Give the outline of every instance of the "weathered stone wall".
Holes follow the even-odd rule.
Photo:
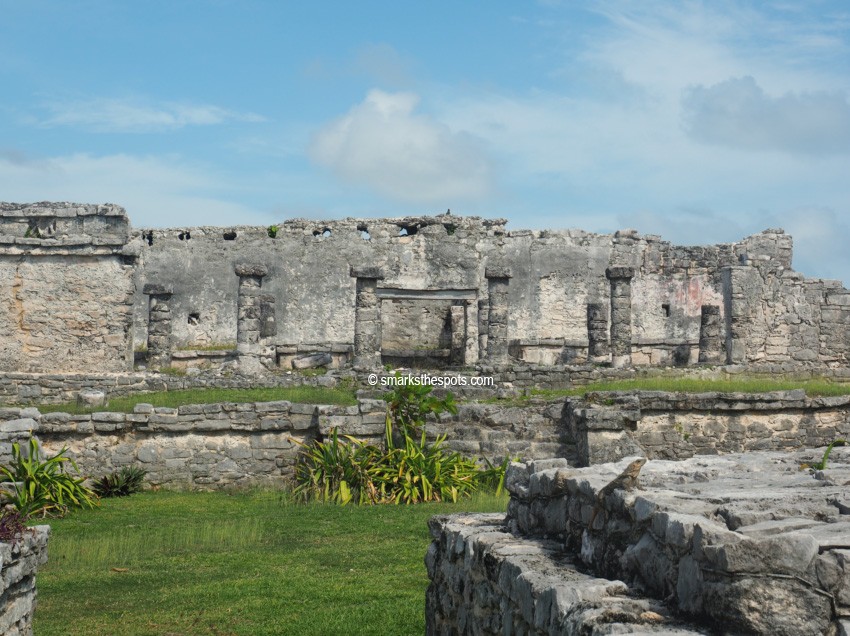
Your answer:
[[[21,538],[14,543],[0,543],[0,632],[5,636],[31,636],[33,632],[32,628],[33,614],[36,604],[36,574],[38,566],[46,563],[48,557],[47,550],[50,527],[42,524],[26,530]]]
[[[504,220],[441,216],[320,222],[294,219],[271,228],[246,227],[137,230],[130,237],[125,212],[119,207],[68,204],[2,205],[0,212],[0,272],[7,281],[0,321],[8,370],[48,370],[48,362],[70,372],[97,363],[101,369],[128,369],[130,343],[147,341],[150,298],[143,293],[146,284],[174,290],[168,302],[172,347],[179,348],[237,341],[238,280],[233,267],[248,262],[263,268],[263,306],[273,307],[275,329],[266,333],[264,347],[352,346],[355,328],[355,280],[350,269],[372,268],[383,273],[376,286],[384,349],[411,360],[444,361],[453,366],[471,365],[488,358],[488,331],[495,324],[514,358],[543,365],[598,362],[609,356],[618,364],[688,366],[700,361],[700,339],[722,349],[702,358],[707,362],[785,362],[842,365],[847,363],[850,319],[850,294],[839,283],[807,279],[791,271],[791,239],[779,230],[769,230],[734,244],[684,248],[628,230],[605,236],[576,231],[506,231]],[[615,334],[617,353],[609,353],[610,342],[599,340],[603,320],[615,322],[605,335]],[[716,308],[712,334],[701,329],[704,307]],[[628,284],[605,280],[610,269],[633,272]],[[499,289],[499,312],[489,317],[490,289]],[[135,268],[134,327],[127,312]],[[510,272],[505,280],[486,278],[487,269]],[[618,307],[616,315],[604,310],[588,315],[588,307]],[[423,292],[420,297],[403,298],[410,291]],[[499,363],[507,363],[499,341]],[[452,320],[452,307],[464,306]]]
[[[850,448],[835,448],[824,471],[804,470],[800,466],[822,459],[822,448],[782,453],[759,452],[696,458],[682,462],[651,460],[641,468],[638,490],[603,489],[625,469],[630,460],[575,470],[561,460],[512,466],[505,482],[511,495],[506,526],[513,534],[557,540],[565,549],[564,558],[579,561],[589,574],[624,582],[637,594],[665,600],[669,609],[720,632],[783,635],[834,634],[850,628],[850,553],[846,548],[850,534],[850,511],[847,486],[850,481]],[[533,581],[539,572],[525,575]]]
[[[608,308],[612,291],[605,274],[609,267],[632,268],[630,332],[627,324],[618,333],[631,340],[633,364],[686,366],[698,363],[703,306],[716,307],[724,336],[720,338],[724,350],[708,362],[725,361],[726,332],[730,330],[735,362],[784,361],[838,363],[845,360],[846,338],[841,298],[821,294],[817,302],[832,309],[821,322],[819,310],[812,318],[788,311],[799,303],[799,288],[841,291],[841,285],[805,279],[790,270],[791,242],[780,230],[769,230],[734,244],[684,248],[629,230],[601,236],[578,231],[506,231],[504,221],[444,216],[323,222],[295,220],[280,224],[273,239],[265,228],[248,227],[142,230],[143,252],[137,275],[139,283],[168,279],[175,287],[174,337],[178,346],[235,340],[236,283],[231,264],[249,257],[270,267],[265,289],[275,297],[279,313],[278,345],[349,343],[353,342],[355,281],[349,275],[350,267],[375,267],[384,272],[377,289],[472,294],[479,304],[479,325],[485,325],[489,287],[485,274],[487,267],[507,268],[512,274],[507,290],[507,333],[512,355],[530,363],[555,364],[588,362],[588,304]],[[435,296],[430,298],[383,300],[384,348],[389,351],[446,350],[448,301]],[[137,297],[136,316],[137,339],[145,333],[146,311]],[[779,343],[775,325],[786,324],[796,334]],[[486,331],[481,330],[482,342],[470,364],[486,356]],[[767,333],[773,337],[767,354]]]
[[[40,371],[63,372],[92,371],[126,371],[132,369],[132,314],[134,287],[133,275],[136,246],[128,246],[129,224],[123,208],[110,205],[37,204],[31,205],[0,204],[0,371]]]
[[[507,514],[435,516],[429,524],[433,540],[424,559],[431,583],[426,594],[427,634],[708,634],[758,634],[774,636],[830,636],[850,633],[850,503],[847,486],[850,481],[850,448],[836,448],[826,471],[802,470],[800,465],[820,458],[824,449],[695,458],[681,462],[651,460],[641,468],[638,489],[608,488],[630,461],[577,469],[558,459],[511,465],[505,483],[511,495]]]
[[[588,393],[584,398],[569,398],[565,407],[565,422],[575,440],[579,465],[588,465],[619,460],[626,455],[641,454],[653,459],[683,459],[701,455],[825,446],[834,440],[850,438],[850,396],[808,398],[803,390],[757,393],[713,393],[693,394],[644,391]]]
[[[608,580],[580,572],[573,558],[565,554],[559,542],[545,539],[520,541],[506,529],[504,514],[457,515],[433,517],[428,523],[433,539],[424,561],[431,581],[426,594],[426,632],[429,636],[450,635],[499,636],[506,634],[524,634],[532,636],[546,636],[558,634],[578,634],[593,636],[613,634],[664,634],[669,636],[705,633],[677,622],[660,602],[636,597],[623,582]]]
[[[54,453],[67,446],[84,475],[99,476],[132,464],[147,469],[149,483],[174,488],[215,488],[225,486],[278,485],[292,478],[299,442],[327,438],[333,429],[377,445],[384,443],[386,404],[383,400],[361,398],[356,406],[311,405],[286,402],[206,404],[168,408],[139,404],[132,413],[99,412],[91,414],[41,413],[35,408],[0,408],[0,464],[11,459],[11,443],[37,437],[47,452]],[[519,408],[485,404],[459,404],[458,413],[429,422],[426,428],[430,439],[447,434],[445,448],[473,457],[498,462],[507,456],[526,459],[556,455],[574,458],[575,446],[561,420],[561,402]]]

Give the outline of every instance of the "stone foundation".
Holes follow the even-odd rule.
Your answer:
[[[32,636],[33,632],[32,626],[33,614],[36,604],[36,573],[38,566],[47,562],[47,547],[50,530],[49,526],[43,525],[27,529],[21,539],[15,543],[0,543],[0,632],[5,636]]]
[[[642,469],[638,491],[615,490],[600,501],[597,494],[625,468],[629,460],[581,469],[571,468],[565,460],[546,460],[512,465],[505,483],[511,495],[506,519],[496,515],[469,515],[431,520],[433,542],[425,559],[432,582],[427,594],[427,622],[429,634],[490,634],[737,633],[796,636],[848,633],[850,622],[850,448],[835,448],[825,471],[813,471],[800,466],[822,459],[823,448],[786,453],[765,452],[696,458],[680,462],[650,460]]]

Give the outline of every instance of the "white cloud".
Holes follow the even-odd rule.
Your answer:
[[[452,202],[459,199],[476,199],[486,196],[491,189],[492,168],[478,140],[467,133],[453,131],[443,123],[427,116],[414,113],[419,97],[411,93],[389,93],[373,89],[361,104],[356,105],[344,116],[324,126],[314,137],[309,150],[313,160],[348,181],[366,186],[393,199],[415,202]]]
[[[239,113],[212,105],[179,103],[147,104],[136,100],[122,99],[99,99],[95,100],[58,102],[46,105],[51,114],[38,122],[44,127],[65,126],[79,127],[96,132],[148,132],[167,131],[190,126],[204,126],[221,124],[230,121],[240,121],[255,122],[264,121],[263,117],[254,113]]]
[[[752,76],[731,79],[709,87],[697,86],[689,89],[682,100],[687,133],[695,140],[749,150],[775,150],[816,154],[850,152],[850,105],[843,94],[826,92],[806,93],[787,93],[779,97],[767,96]]]
[[[221,189],[225,180],[187,165],[173,157],[141,157],[122,154],[99,156],[83,154],[37,159],[22,156],[14,152],[0,153],[0,187],[6,200],[26,203],[36,201],[69,201],[85,203],[115,203],[127,208],[132,225],[169,227],[178,219],[183,226],[204,225],[265,224],[270,218],[268,214],[209,194]]]

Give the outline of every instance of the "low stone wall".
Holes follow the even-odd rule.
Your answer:
[[[587,393],[585,398],[568,398],[565,410],[565,420],[576,442],[579,465],[587,465],[617,460],[628,455],[639,454],[655,459],[683,459],[698,455],[825,446],[834,440],[850,438],[850,396],[808,398],[803,390],[757,393],[707,393],[693,394],[645,391]]]
[[[206,488],[228,486],[279,485],[291,478],[300,444],[327,434],[334,427],[366,439],[378,440],[384,431],[385,404],[381,401],[365,400],[352,407],[277,402],[188,405],[174,409],[140,404],[130,414],[107,412],[79,415],[60,413],[41,414],[34,408],[0,410],[0,462],[9,461],[11,443],[36,436],[47,453],[54,453],[66,447],[83,475],[100,476],[129,465],[136,465],[148,470],[146,481],[152,485],[176,488]]]
[[[452,635],[500,636],[506,634],[546,635],[575,634],[598,636],[605,634],[664,634],[668,636],[705,633],[680,624],[660,602],[636,597],[624,583],[600,578],[580,572],[574,559],[565,554],[559,542],[545,539],[520,541],[504,527],[504,514],[459,515],[431,518],[429,525],[433,541],[428,550],[425,561],[431,583],[426,593],[426,635]]]
[[[335,386],[341,377],[354,375],[342,373],[314,376],[303,375],[298,373],[269,374],[260,379],[235,373],[212,372],[195,374],[191,370],[185,375],[170,375],[159,373],[73,374],[0,373],[0,405],[25,405],[71,403],[75,402],[80,392],[86,390],[102,390],[108,398],[115,398],[143,392],[183,390],[193,388],[245,388],[310,385],[315,386]]]
[[[50,530],[50,526],[42,525],[25,530],[23,537],[16,543],[0,543],[0,632],[5,636],[31,636],[33,632],[32,627],[33,614],[36,604],[36,572],[38,567],[47,561],[47,547]]]
[[[695,458],[678,462],[652,459],[642,467],[638,489],[606,488],[627,467],[629,460],[577,470],[561,459],[512,464],[505,483],[511,495],[507,515],[467,515],[433,519],[430,525],[434,540],[425,558],[431,583],[426,596],[428,634],[488,634],[739,633],[789,636],[850,634],[850,448],[835,448],[825,471],[803,470],[800,465],[821,459],[823,448],[786,453],[764,452]]]
[[[192,405],[169,408],[138,404],[132,413],[102,412],[77,416],[61,412],[41,414],[35,407],[0,408],[0,464],[11,460],[11,443],[37,437],[47,453],[56,453],[66,446],[83,474],[97,477],[132,464],[148,470],[146,480],[152,485],[173,488],[209,488],[257,485],[280,485],[292,478],[300,443],[327,438],[333,429],[377,445],[384,443],[387,404],[382,400],[361,398],[355,406],[299,404],[286,401]],[[499,462],[506,456],[527,459],[555,454],[574,457],[575,447],[561,423],[562,402],[542,403],[523,408],[484,404],[461,404],[456,415],[446,414],[425,427],[430,438],[447,435],[445,447],[470,457]]]

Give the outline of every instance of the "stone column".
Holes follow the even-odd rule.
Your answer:
[[[606,276],[610,282],[610,344],[613,367],[625,367],[631,365],[631,280],[634,275],[634,267],[608,267],[606,271]]]
[[[266,265],[241,263],[235,266],[235,272],[239,278],[238,288],[237,315],[237,348],[240,370],[247,373],[261,372],[274,363],[274,353],[262,341],[263,323],[263,305],[267,304],[268,296],[262,293],[262,279],[269,273]]]
[[[382,341],[381,326],[381,302],[377,295],[377,283],[385,277],[382,271],[379,267],[350,267],[350,276],[356,278],[355,317],[354,332],[354,359],[353,363],[355,368],[373,369],[381,367],[381,345]]]
[[[171,334],[172,330],[172,319],[169,302],[174,290],[171,286],[150,283],[143,286],[143,294],[149,296],[148,336],[147,343],[148,350],[147,359],[147,368],[161,368],[170,367],[172,356]]]
[[[485,360],[486,356],[488,336],[488,317],[489,310],[487,302],[484,300],[479,300],[477,301],[478,333],[478,359],[481,361]]]
[[[698,363],[720,364],[725,362],[725,353],[723,350],[723,337],[720,320],[720,308],[716,305],[701,305],[701,314]]]
[[[608,321],[604,305],[600,303],[588,303],[587,308],[588,355],[588,361],[596,361],[602,358],[606,359],[610,352],[608,344]]]
[[[467,340],[466,308],[462,305],[451,305],[450,310],[451,338],[450,364],[455,365],[464,365],[465,359]]]
[[[470,299],[465,302],[466,339],[464,363],[479,360],[479,318],[478,301]]]
[[[509,361],[508,346],[508,330],[507,326],[508,314],[508,288],[511,275],[510,269],[506,267],[489,267],[484,270],[488,283],[489,298],[488,307],[487,359],[490,364],[505,364]]]

